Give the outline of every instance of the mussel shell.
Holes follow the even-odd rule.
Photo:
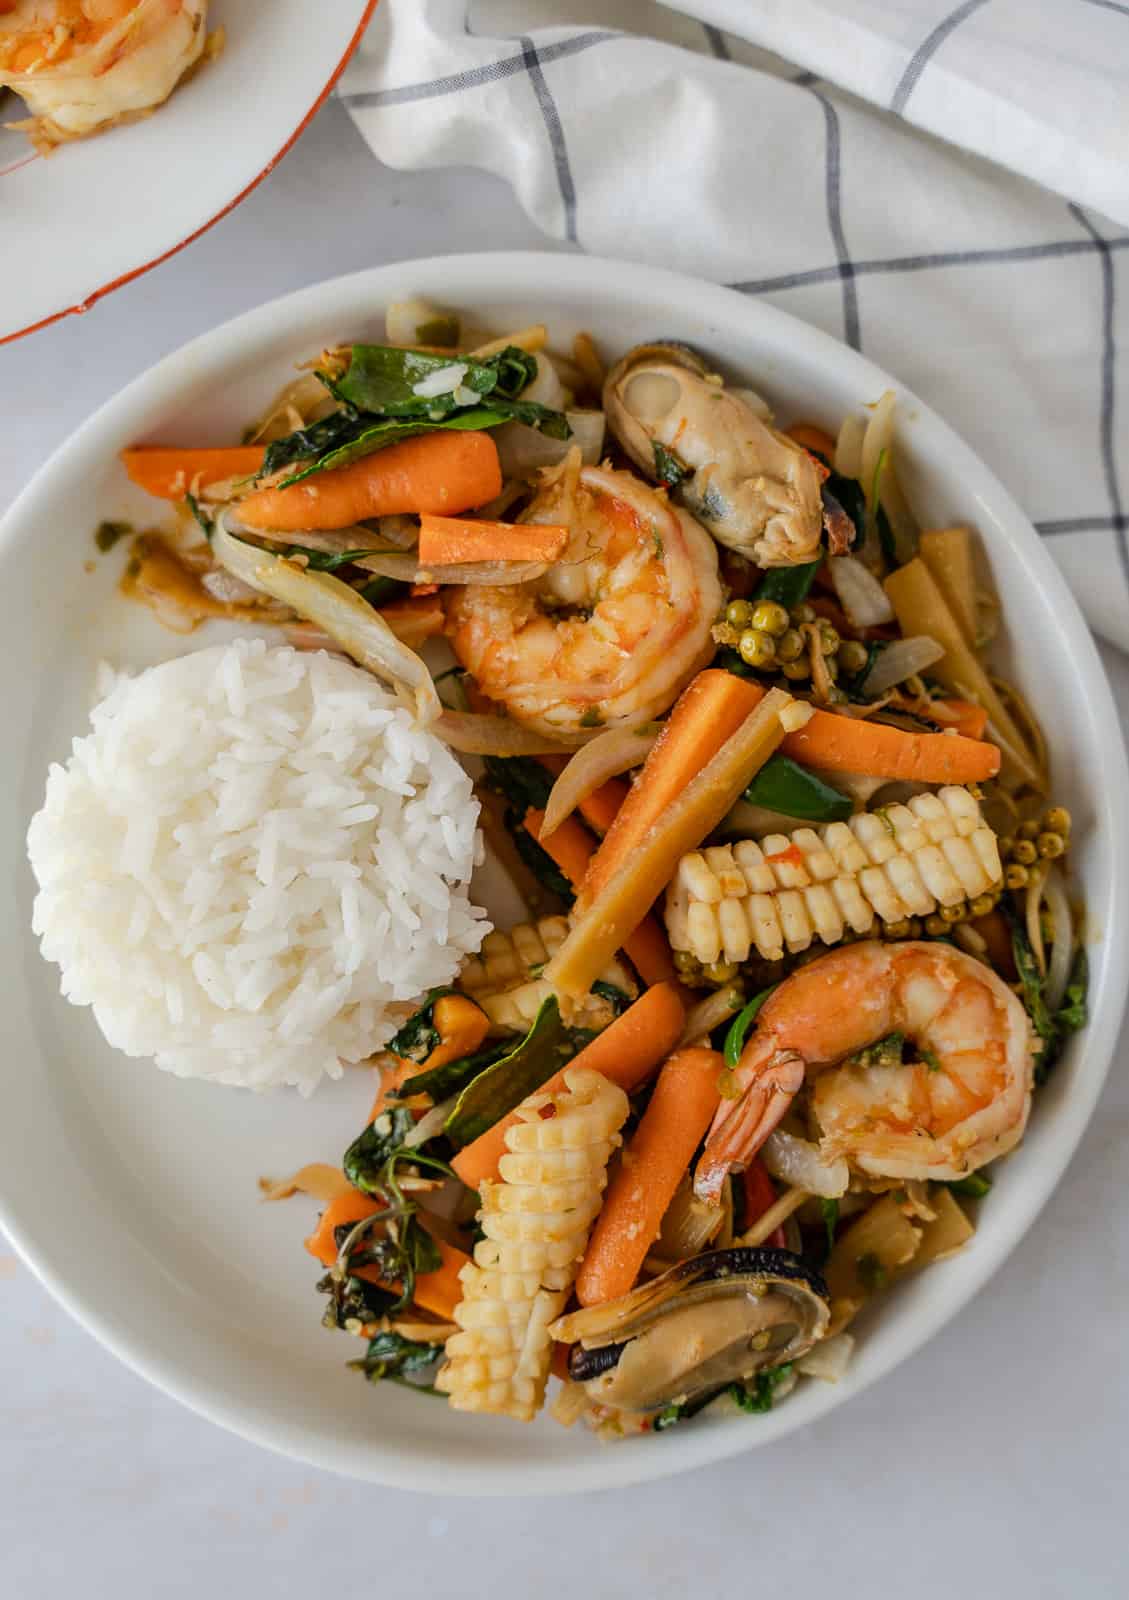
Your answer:
[[[588,1385],[592,1398],[625,1410],[652,1411],[676,1398],[682,1400],[717,1391],[727,1383],[800,1356],[827,1331],[830,1298],[822,1277],[791,1251],[738,1247],[704,1253],[681,1263],[618,1300],[570,1314],[554,1326],[555,1336],[575,1342],[568,1358],[571,1379]]]

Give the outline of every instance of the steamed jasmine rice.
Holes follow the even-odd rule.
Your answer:
[[[367,673],[337,657],[242,639],[115,680],[65,766],[51,766],[44,805],[28,829],[29,857],[39,885],[33,918],[43,955],[61,967],[63,995],[73,1004],[91,1006],[107,1041],[131,1056],[150,1056],[172,1074],[258,1088],[290,1083],[306,1091],[381,1047],[396,1029],[389,1008],[452,980],[464,956],[477,951],[489,925],[467,895],[481,849],[472,783],[455,758]]]

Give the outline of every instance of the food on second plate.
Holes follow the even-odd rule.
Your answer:
[[[450,752],[368,674],[335,657],[239,639],[116,680],[92,713],[90,734],[76,740],[70,760],[49,773],[45,805],[31,823],[28,851],[40,886],[33,917],[45,957],[60,964],[65,997],[92,1008],[110,1044],[177,1074],[256,1088],[292,1083],[306,1090],[382,1046],[396,1030],[396,1009],[430,987],[448,982],[488,928],[466,893],[476,855],[477,810],[468,777]]]
[[[111,930],[116,1003],[150,1004],[148,917],[177,955],[176,1005],[227,971],[254,972],[262,987],[227,991],[255,1012],[239,1042],[267,1072],[280,1050],[300,1082],[356,1059],[376,1066],[376,1101],[338,1168],[315,1163],[262,1186],[269,1199],[303,1191],[324,1207],[306,1246],[323,1266],[324,1323],[364,1341],[356,1367],[369,1378],[435,1389],[459,1409],[528,1420],[559,1378],[550,1413],[608,1436],[662,1431],[703,1410],[764,1413],[803,1377],[835,1382],[851,1361],[853,1318],[890,1285],[969,1244],[997,1163],[1016,1147],[1065,1038],[1086,1022],[1086,957],[1067,875],[1072,819],[1052,798],[1044,737],[1025,701],[989,664],[1001,607],[970,529],[920,529],[897,477],[893,394],[844,419],[835,437],[809,421],[781,426],[754,392],[722,380],[705,357],[670,344],[617,352],[610,374],[586,334],[558,353],[539,324],[500,338],[418,300],[389,309],[388,342],[323,350],[232,447],[140,446],[124,453],[133,482],[176,507],[177,523],[133,538],[122,587],[184,633],[219,615],[291,642],[234,658],[267,681],[307,659],[342,685],[349,737],[293,732],[256,693],[235,713],[210,651],[181,663],[174,697],[149,673],[129,692],[160,694],[164,760],[124,822],[91,826],[77,799],[84,760],[57,776],[31,842],[38,869],[69,863],[66,899],[44,878],[51,953],[76,948],[96,917]],[[489,854],[504,867],[525,908],[490,932],[465,900],[477,814]],[[374,828],[367,783],[392,760],[394,726],[421,756]],[[243,763],[264,783],[227,830],[183,815],[190,794],[253,789]],[[317,989],[316,1050],[291,1034],[290,985]],[[379,1003],[335,1010],[357,955]],[[312,901],[322,922],[299,943],[285,936],[287,905]],[[177,730],[203,699],[220,708],[202,735]],[[170,818],[170,877],[151,866]],[[369,736],[361,701],[391,718]],[[217,1048],[239,1017],[209,1018]],[[198,1069],[223,1071],[218,1047]]]
[[[59,144],[143,116],[161,104],[206,53],[215,53],[222,45],[222,34],[206,35],[207,0],[0,0],[0,89],[10,88],[24,100],[29,118],[8,124],[26,133],[36,147],[45,154]]]

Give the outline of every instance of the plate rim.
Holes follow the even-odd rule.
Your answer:
[[[1057,1187],[1089,1123],[1111,1067],[1129,983],[1129,764],[1111,687],[1077,602],[1026,514],[975,450],[933,409],[879,366],[822,330],[778,308],[686,274],[604,257],[541,251],[500,251],[438,256],[393,262],[320,281],[242,312],[163,357],[101,405],[43,464],[0,520],[0,556],[72,452],[80,455],[118,416],[173,397],[201,357],[205,362],[236,333],[245,346],[265,340],[327,302],[372,310],[408,280],[430,291],[429,275],[450,283],[450,293],[471,296],[485,284],[516,280],[528,286],[550,270],[546,291],[580,305],[596,283],[600,301],[610,300],[621,274],[682,306],[692,292],[697,306],[723,327],[727,313],[809,355],[815,362],[853,370],[862,394],[878,383],[892,384],[947,452],[973,471],[984,526],[997,523],[1056,601],[1059,636],[1090,705],[1092,725],[1106,737],[1100,798],[1109,821],[1111,892],[1102,941],[1108,952],[1097,1011],[1086,1032],[1085,1069],[1055,1112],[1054,1137],[1015,1203],[1016,1215],[996,1232],[980,1236],[975,1268],[940,1310],[901,1316],[880,1367],[851,1382],[822,1386],[808,1405],[780,1407],[751,1431],[739,1421],[679,1432],[644,1452],[597,1448],[582,1460],[522,1463],[491,1460],[487,1451],[471,1472],[432,1451],[384,1445],[377,1432],[359,1447],[281,1418],[264,1420],[255,1406],[226,1398],[118,1327],[104,1309],[84,1304],[39,1255],[0,1188],[0,1221],[35,1276],[73,1317],[126,1366],[188,1408],[256,1444],[324,1469],[397,1488],[463,1495],[523,1495],[588,1491],[650,1481],[763,1447],[825,1417],[884,1377],[933,1338],[987,1285],[1024,1237]]]
[[[375,12],[379,0],[364,0],[362,13],[341,57],[314,101],[285,141],[260,171],[220,209],[184,237],[156,256],[107,282],[81,300],[0,337],[0,349],[56,323],[69,316],[85,314],[110,293],[132,282],[184,250],[239,206],[270,174],[296,143],[325,103],[355,52]],[[28,161],[35,159],[34,153],[26,157]]]

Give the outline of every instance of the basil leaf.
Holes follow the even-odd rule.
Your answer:
[[[419,396],[414,389],[426,380],[457,365],[464,370],[457,387],[481,396],[496,394],[500,398],[514,400],[537,374],[536,358],[511,345],[497,355],[481,362],[452,353],[439,355],[378,345],[354,344],[351,349],[349,368],[335,383],[336,396],[357,410],[388,416],[428,416],[432,411],[453,410],[459,405],[453,390],[437,396]]]
[[[748,1002],[731,1024],[725,1038],[723,1049],[723,1055],[726,1065],[731,1069],[737,1066],[749,1031],[759,1012],[765,1002],[778,986],[774,984],[758,993],[753,999]]]
[[[821,563],[821,559],[810,563],[768,569],[763,575],[754,594],[754,600],[771,600],[790,610],[805,601]]]
[[[527,1034],[505,1055],[484,1070],[462,1091],[443,1129],[458,1149],[464,1147],[494,1125],[549,1079],[573,1053],[565,1034],[556,997],[551,995],[542,1004]]]
[[[763,1414],[772,1410],[777,1389],[781,1383],[792,1371],[792,1363],[785,1363],[779,1367],[770,1369],[757,1374],[753,1380],[731,1384],[727,1392],[743,1412],[753,1414]]]
[[[379,1333],[368,1343],[365,1355],[361,1359],[348,1364],[351,1369],[362,1372],[368,1381],[375,1382],[387,1379],[402,1379],[429,1372],[443,1356],[443,1346],[412,1341],[396,1332],[390,1330]]]
[[[458,992],[451,986],[441,986],[428,992],[419,1008],[402,1026],[385,1047],[390,1052],[404,1059],[423,1063],[440,1042],[440,1034],[433,1020],[434,1007],[438,1000]]]
[[[397,1092],[397,1098],[406,1100],[417,1094],[428,1093],[435,1105],[461,1090],[485,1069],[506,1054],[512,1046],[510,1041],[500,1040],[475,1053],[414,1076],[403,1082]]]
[[[1063,1003],[1053,1018],[1057,1028],[1075,1032],[1085,1026],[1088,1019],[1087,1004],[1089,977],[1088,957],[1085,948],[1080,946],[1075,954],[1063,999]]]
[[[390,1101],[386,1108],[350,1145],[343,1159],[343,1171],[350,1183],[364,1194],[382,1195],[384,1170],[392,1156],[402,1147],[405,1138],[415,1125],[414,1116],[408,1108]]]
[[[823,822],[845,819],[853,813],[853,801],[786,756],[774,753],[761,767],[744,793],[744,800],[801,820]]]
[[[377,575],[357,591],[364,600],[375,608],[379,608],[410,592],[411,585],[405,582]]]
[[[336,446],[284,480],[283,488],[296,484],[317,473],[345,465],[406,439],[437,431],[472,431],[492,428],[509,419],[508,414],[495,408],[475,407],[435,421],[388,419],[374,422],[371,418],[362,418],[350,436]]]
[[[946,1187],[954,1193],[972,1198],[981,1198],[988,1194],[992,1187],[992,1179],[984,1173],[976,1172],[961,1179],[948,1182]]]
[[[840,1204],[837,1198],[822,1197],[819,1202],[821,1215],[826,1234],[826,1249],[828,1255],[833,1250],[839,1220]]]

